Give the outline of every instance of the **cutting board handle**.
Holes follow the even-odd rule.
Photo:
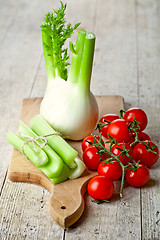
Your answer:
[[[64,183],[60,184],[54,186],[49,203],[49,211],[51,216],[54,220],[54,221],[58,223],[61,227],[66,228],[70,226],[76,222],[80,217],[82,214],[84,210],[84,200],[83,196],[86,191],[87,185],[88,182],[90,178],[97,174],[96,172],[91,172],[86,170],[81,178],[73,180],[69,180]]]

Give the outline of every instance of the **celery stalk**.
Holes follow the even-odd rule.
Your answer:
[[[51,178],[58,177],[61,173],[63,169],[64,164],[62,159],[58,156],[52,148],[51,148],[48,144],[43,147],[43,150],[47,155],[49,159],[49,161],[44,167],[40,167],[40,168],[47,176],[47,177]],[[37,138],[39,136],[34,132],[26,125],[21,121],[19,121],[19,130],[17,134],[19,137],[25,140],[27,140],[28,139],[24,137],[20,134],[22,133],[31,137]],[[42,139],[38,139],[38,142],[41,144],[43,144],[43,140]],[[36,146],[37,148],[37,145]]]
[[[57,133],[47,122],[41,115],[36,115],[31,119],[30,124],[31,129],[40,136],[43,136],[51,134],[56,134],[54,135],[48,136],[47,138],[49,146],[58,154],[69,167],[70,168],[74,168],[78,165],[75,162],[75,158],[78,154],[76,150],[75,150],[59,135]]]
[[[66,181],[69,177],[70,171],[69,167],[65,164],[64,163],[64,167],[62,173],[59,177],[50,179],[54,184],[56,184]]]
[[[53,178],[61,176],[63,170],[64,164],[62,161],[62,165],[61,163],[60,168],[58,165],[54,164],[54,161],[52,160],[50,160],[45,166],[39,167],[44,174],[49,178]]]
[[[83,162],[77,157],[76,156],[75,160],[77,164],[77,167],[74,169],[70,169],[69,178],[70,179],[75,179],[81,176],[81,175],[84,171],[86,167],[84,163],[85,162]]]
[[[29,160],[33,162],[34,165],[38,167],[43,166],[48,162],[48,158],[44,151],[41,148],[41,151],[36,152],[27,144],[23,144],[26,142],[24,141],[14,134],[10,132],[7,133],[7,138],[8,142],[21,152],[25,153],[24,154]],[[23,147],[23,151],[22,150],[22,145]]]
[[[85,169],[86,168],[84,163],[77,157],[76,156],[75,160],[77,164],[77,167],[73,169],[69,169],[67,165],[64,164],[64,167],[62,173],[59,177],[51,179],[50,180],[55,184],[56,184],[66,181],[68,178],[73,180],[74,179],[75,179],[81,176],[82,172],[83,173]]]

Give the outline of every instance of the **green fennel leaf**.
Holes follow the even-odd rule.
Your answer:
[[[61,7],[57,10],[53,10],[52,12],[48,12],[45,17],[41,27],[42,32],[47,35],[48,42],[43,42],[43,47],[47,53],[48,56],[53,56],[53,60],[52,65],[56,72],[56,75],[60,76],[62,79],[67,80],[67,70],[66,66],[69,65],[69,56],[67,50],[67,48],[62,49],[64,45],[66,40],[71,37],[71,35],[76,28],[81,24],[79,23],[75,24],[74,28],[70,23],[66,24],[65,17],[66,4],[61,3]]]

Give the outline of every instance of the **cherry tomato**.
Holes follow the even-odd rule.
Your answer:
[[[130,138],[128,142],[127,142],[129,145],[133,143],[135,141],[135,137],[134,137],[133,133],[130,133]],[[134,147],[133,145],[132,149]]]
[[[139,165],[139,167],[135,170],[134,171],[131,165],[128,170],[126,170],[125,174],[125,178],[128,184],[134,187],[139,187],[145,185],[148,181],[150,177],[150,175],[149,171],[147,167],[143,165]]]
[[[143,132],[139,132],[137,133],[138,135],[138,140],[143,141],[147,140],[151,140],[149,135],[147,133]],[[133,134],[134,139],[135,138],[135,134]]]
[[[91,142],[91,144],[94,140],[94,136],[90,135],[89,135],[83,139],[82,144],[82,149],[83,151],[87,148],[91,146],[92,145],[88,142]],[[105,145],[103,139],[101,139],[101,142],[104,147]],[[96,136],[96,139],[100,141],[100,137],[98,136]]]
[[[130,140],[131,136],[130,132],[129,131],[127,126],[127,122],[123,119],[117,119],[113,121],[109,124],[107,132],[107,133],[109,140],[111,135],[111,138],[115,138],[119,143],[122,142],[128,142]]]
[[[143,132],[137,132],[138,136],[138,140],[140,141],[151,140],[149,135]],[[127,143],[132,144],[135,140],[136,133],[135,135],[135,133],[131,133],[132,136],[129,142]],[[132,147],[133,150],[134,148],[136,144],[135,143]]]
[[[87,148],[83,153],[83,160],[86,166],[91,170],[97,170],[98,166],[100,162],[100,154],[97,153],[97,150],[95,146],[91,146]],[[105,160],[106,159],[106,155],[104,153],[102,156],[102,160]]]
[[[100,124],[98,124],[99,128],[100,133],[101,132],[103,136],[107,138],[107,133],[108,125],[111,124],[106,122],[106,121],[111,122],[114,120],[119,119],[119,116],[115,114],[107,114],[103,116],[99,121],[99,123],[106,124],[105,126],[100,126]]]
[[[99,175],[94,177],[89,181],[88,186],[88,192],[91,197],[95,199],[102,200],[106,200],[110,198],[113,194],[114,190],[114,186],[113,181],[109,178],[105,176],[99,176]]]
[[[125,112],[127,113],[125,113],[123,118],[128,122],[129,121],[133,121],[135,117],[135,120],[139,123],[139,127],[138,127],[137,131],[142,131],[146,128],[148,121],[146,113],[141,109],[139,108],[130,108],[130,109]],[[136,129],[136,126],[135,127]]]
[[[134,157],[134,158],[136,162],[140,160],[140,163],[146,165],[144,166],[150,167],[156,163],[159,157],[159,152],[158,148],[152,141],[146,140],[142,143],[139,143],[135,146],[133,151]],[[147,148],[152,149],[148,151],[147,152]],[[150,151],[154,151],[156,153],[154,153]]]
[[[133,158],[133,151],[131,147],[128,143],[118,143],[120,144],[116,144],[112,146],[111,151],[115,156],[117,156],[123,151],[120,151],[123,150],[123,144],[126,150],[127,150],[130,157],[129,157],[125,155],[121,155],[119,158],[119,159],[122,163],[123,165],[127,165]],[[122,149],[120,150],[118,149]]]
[[[109,177],[112,181],[116,181],[117,180],[121,177],[122,173],[122,168],[118,162],[113,160],[112,162],[104,163],[103,161],[101,162],[100,163],[98,167],[98,174],[101,175]]]

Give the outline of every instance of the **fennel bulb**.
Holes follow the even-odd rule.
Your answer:
[[[78,84],[74,83],[57,78],[52,81],[49,81],[45,94],[40,107],[40,113],[48,122],[55,129],[63,135],[63,137],[74,140],[80,140],[91,133],[94,129],[96,125],[98,117],[98,109],[96,101],[94,96],[90,90],[87,94],[79,88]]]
[[[67,49],[62,49],[66,39],[70,37],[72,33],[80,24],[76,24],[73,29],[69,23],[65,29],[64,11],[65,13],[66,6],[61,1],[61,8],[58,10],[47,14],[45,19],[41,26],[42,34],[43,49],[47,73],[48,82],[45,94],[40,107],[40,113],[46,120],[56,131],[61,133],[63,137],[73,140],[80,140],[92,133],[97,123],[98,117],[98,108],[96,100],[90,89],[90,83],[91,77],[95,43],[95,35],[92,33],[87,33],[83,30],[79,31],[78,34],[75,46],[70,41],[70,49],[73,55],[72,57],[72,61],[68,75],[66,67],[68,63],[69,56],[67,54]]]

